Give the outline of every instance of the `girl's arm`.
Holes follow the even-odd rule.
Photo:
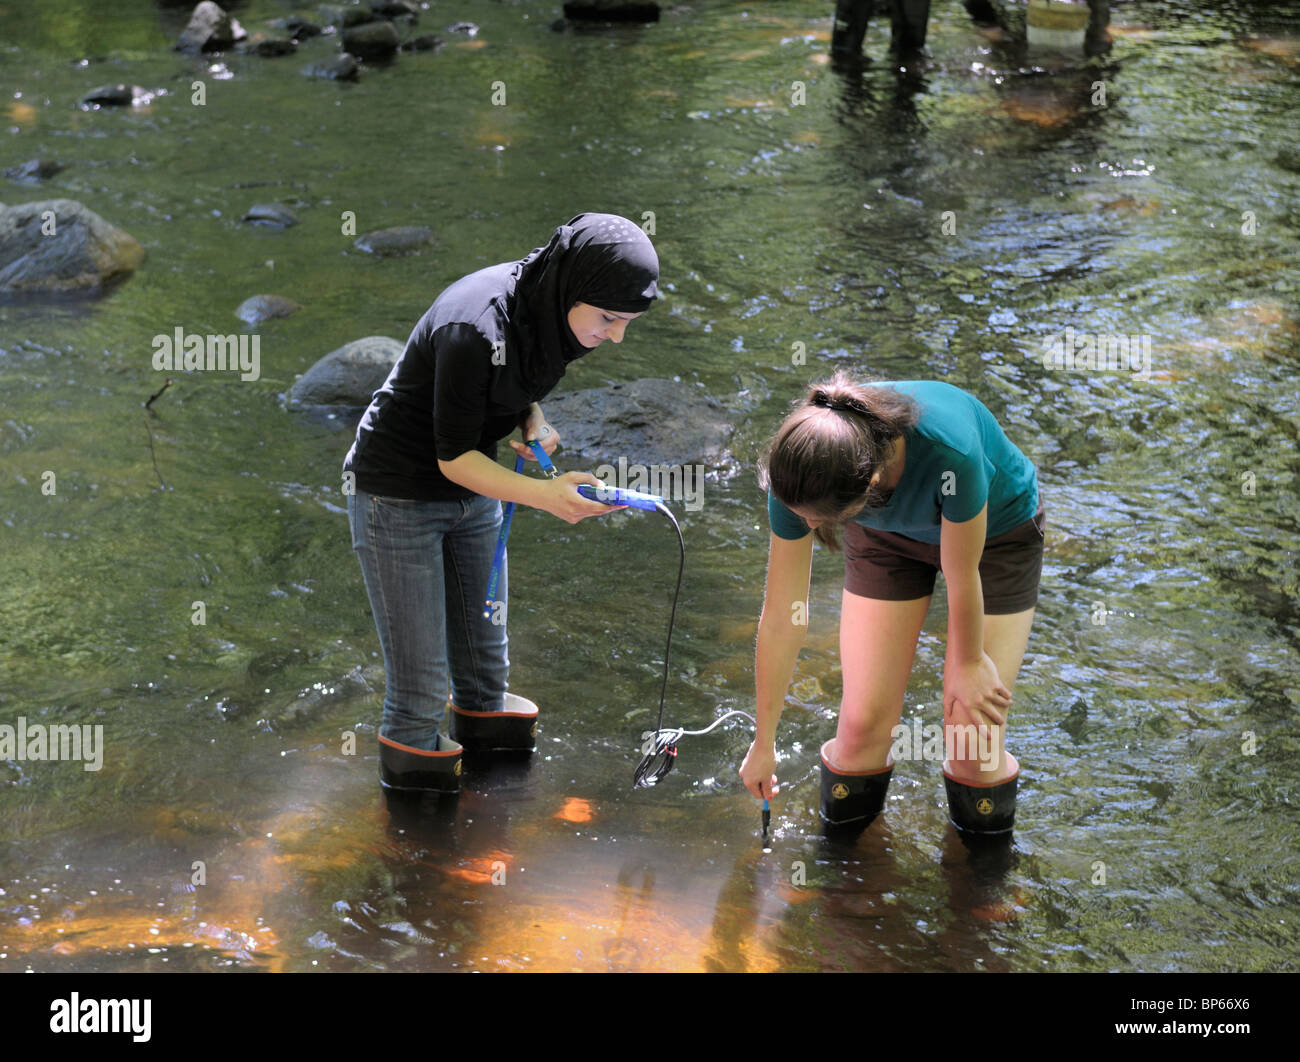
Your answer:
[[[811,533],[798,540],[782,539],[774,534],[770,536],[768,569],[764,603],[758,627],[756,650],[756,737],[739,770],[747,789],[756,797],[765,798],[775,793],[775,735],[797,658],[803,644],[808,622],[808,604],[813,538]]]
[[[573,471],[554,479],[538,479],[514,473],[500,465],[479,450],[471,450],[450,461],[438,461],[439,468],[448,479],[478,494],[506,501],[524,504],[547,511],[569,523],[575,523],[586,517],[600,515],[613,511],[611,507],[585,498],[577,493],[576,487],[580,484],[602,485],[592,473]]]
[[[982,588],[978,568],[984,547],[987,523],[986,505],[975,518],[961,523],[952,523],[945,516],[941,524],[940,560],[947,587],[949,615],[944,698],[945,718],[951,721],[954,704],[959,704],[974,722],[1000,726],[1005,723],[1005,708],[1011,704],[1011,694],[1002,683],[992,660],[984,650]]]

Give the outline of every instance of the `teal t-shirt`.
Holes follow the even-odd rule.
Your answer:
[[[988,409],[972,395],[952,385],[937,381],[873,381],[870,386],[889,387],[913,396],[921,410],[918,424],[905,435],[904,471],[889,502],[881,508],[862,510],[851,522],[938,546],[943,518],[955,523],[967,522],[988,505],[986,539],[1003,534],[1034,516],[1039,501],[1035,466],[1012,444]],[[771,531],[782,539],[801,539],[810,532],[807,524],[769,493],[768,506]]]

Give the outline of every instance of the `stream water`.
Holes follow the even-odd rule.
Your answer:
[[[934,4],[927,64],[900,76],[886,59],[888,23],[873,22],[863,71],[839,73],[827,61],[831,4],[705,2],[674,9],[656,26],[556,34],[552,4],[442,2],[420,22],[448,42],[342,84],[302,77],[301,67],[333,53],[333,38],[304,42],[295,58],[185,57],[171,50],[190,5],[0,0],[0,169],[43,155],[68,167],[41,187],[2,182],[0,199],[76,198],[141,241],[149,257],[135,276],[98,300],[0,304],[0,723],[103,725],[103,763],[0,762],[0,970],[702,970],[1294,970],[1300,965],[1297,554],[1297,281],[1300,271],[1294,119],[1300,84],[1300,8],[1177,0],[1113,4],[1114,53],[1102,64],[1048,73],[1028,67],[954,4]],[[666,520],[634,511],[570,526],[532,509],[517,512],[510,543],[512,687],[542,705],[540,747],[530,763],[467,763],[464,792],[451,804],[388,807],[376,780],[383,667],[344,513],[339,470],[352,430],[287,414],[281,396],[318,357],[356,337],[406,334],[443,285],[479,266],[520,256],[583,209],[653,217],[666,299],[566,376],[563,391],[652,376],[707,390],[732,411],[740,475],[708,481],[698,512],[677,508],[688,550],[666,717],[689,728],[752,703],[752,650],[769,534],[753,457],[805,383],[845,365],[894,379],[943,378],[980,396],[1038,468],[1049,520],[1042,595],[1013,710],[1009,746],[1023,765],[1014,852],[1004,866],[972,862],[948,823],[938,763],[900,763],[885,814],[853,845],[830,844],[819,833],[817,747],[835,731],[840,559],[816,553],[809,634],[783,721],[773,853],[759,851],[757,809],[735,776],[751,734],[741,725],[683,741],[675,770],[653,791],[630,788],[641,732],[652,726],[678,545]],[[235,306],[258,292],[290,296],[303,310],[260,326],[260,378],[183,372],[146,414],[155,334],[240,332]],[[1043,354],[1064,333],[1147,337],[1145,371],[1052,367]],[[919,647],[903,720],[939,721],[946,614],[938,594]],[[358,231],[423,223],[439,241],[420,256],[376,260],[341,235],[342,212],[355,212]],[[146,106],[86,112],[75,103],[92,86],[121,80],[157,93]],[[302,223],[272,232],[239,221],[249,205],[275,199],[294,207]],[[231,9],[253,31],[292,5],[253,0]],[[480,25],[474,38],[443,30],[461,18]]]

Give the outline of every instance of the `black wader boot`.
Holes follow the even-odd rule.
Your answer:
[[[497,712],[466,710],[452,704],[451,732],[454,738],[469,752],[492,751],[535,752],[538,727],[538,706],[529,700],[511,693],[506,693],[504,710]]]
[[[894,765],[868,772],[844,772],[830,766],[826,753],[827,741],[821,748],[821,817],[828,828],[861,830],[866,828],[882,810]]]
[[[385,789],[410,792],[458,793],[460,788],[461,765],[461,745],[443,735],[439,735],[439,747],[437,751],[417,749],[391,740],[380,735],[379,739],[380,747],[380,783]]]
[[[989,785],[975,785],[955,780],[949,773],[945,763],[944,773],[950,819],[964,839],[1010,839],[1014,823],[1019,768],[1011,777]]]

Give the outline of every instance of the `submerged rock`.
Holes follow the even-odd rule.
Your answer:
[[[63,164],[53,160],[38,158],[4,170],[4,176],[12,180],[27,183],[36,183],[50,178],[65,168]]]
[[[369,7],[375,14],[386,17],[408,16],[414,18],[418,18],[420,7],[411,0],[369,0]]]
[[[365,8],[353,5],[348,7],[331,10],[332,17],[330,22],[342,29],[347,29],[382,20],[375,13]],[[323,14],[325,9],[321,9]]]
[[[144,97],[147,93],[142,87],[123,84],[97,86],[82,96],[79,102],[82,107],[131,106],[136,98]]]
[[[296,40],[300,41],[321,35],[322,28],[309,20],[297,15],[292,15],[272,20],[270,24],[287,32]]]
[[[351,671],[332,681],[319,681],[307,688],[300,690],[291,700],[275,703],[266,718],[274,726],[290,726],[298,723],[318,721],[321,716],[346,704],[370,695],[373,691],[360,666],[356,666]]]
[[[1277,165],[1293,173],[1300,173],[1300,150],[1292,148],[1284,148],[1279,151],[1274,160]]]
[[[241,46],[241,51],[247,54],[252,54],[261,57],[277,57],[296,53],[297,43],[293,38],[281,38],[256,35]]]
[[[223,50],[246,37],[246,33],[240,25],[217,4],[209,0],[203,0],[195,8],[187,25],[178,39],[175,50],[191,54]]]
[[[342,46],[345,51],[364,60],[379,60],[390,58],[399,49],[399,38],[396,28],[388,21],[369,22],[346,30],[342,36]]]
[[[113,279],[130,274],[145,260],[145,250],[131,235],[113,226],[79,202],[66,199],[52,199],[6,207],[0,204],[0,292],[36,294],[94,292],[102,289]]]
[[[381,256],[396,256],[416,253],[436,242],[436,236],[430,228],[419,226],[405,226],[379,230],[365,234],[356,239],[354,245],[360,250]]]
[[[268,203],[256,204],[249,208],[241,220],[270,227],[285,228],[298,224],[299,219],[291,209],[283,204],[274,202]]]
[[[307,76],[333,80],[348,81],[358,79],[359,66],[353,56],[343,53],[331,59],[314,63],[303,69],[303,73]]]
[[[404,41],[401,46],[402,51],[425,51],[434,50],[441,47],[445,44],[444,40],[436,34],[422,34]]]
[[[466,21],[462,21],[453,24],[447,27],[446,31],[450,33],[459,33],[473,38],[478,34],[479,28],[476,24]]]
[[[250,324],[257,324],[270,319],[287,317],[301,309],[301,305],[288,298],[276,295],[261,294],[250,297],[240,304],[236,312],[239,318]]]
[[[620,21],[649,23],[660,21],[660,6],[657,2],[642,0],[569,0],[563,4],[565,18],[576,20],[613,22]]]
[[[319,360],[291,386],[287,396],[289,405],[295,407],[329,406],[355,408],[363,408],[369,404],[372,394],[381,386],[404,349],[403,344],[397,340],[382,336],[369,336],[349,343],[329,353]]]
[[[599,388],[548,396],[541,403],[548,419],[560,433],[564,451],[593,458],[612,459],[625,456],[628,463],[672,465],[702,464],[711,469],[733,469],[737,463],[725,444],[735,427],[723,405],[696,386],[653,377]]]

